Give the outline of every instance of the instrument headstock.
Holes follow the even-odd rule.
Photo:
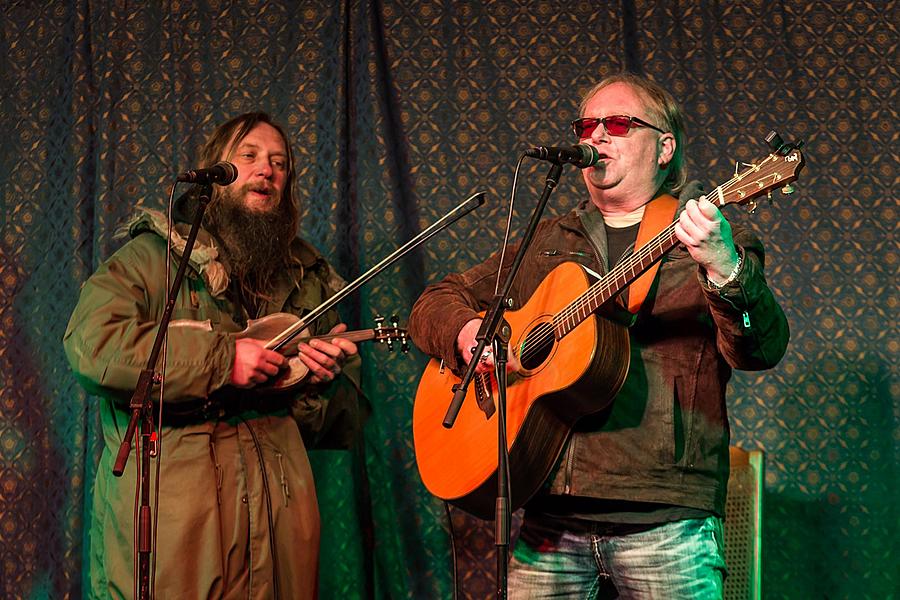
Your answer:
[[[742,172],[736,164],[735,174],[730,180],[720,185],[707,196],[710,201],[720,207],[733,203],[740,204],[750,203],[752,212],[756,207],[755,198],[765,194],[771,200],[772,190],[781,189],[783,194],[793,193],[794,189],[790,184],[796,180],[805,164],[805,160],[801,151],[802,142],[793,144],[786,144],[774,130],[765,139],[774,152],[757,163],[746,164]]]
[[[374,337],[374,341],[385,344],[390,352],[394,350],[394,340],[400,340],[400,351],[405,353],[409,351],[408,336],[407,330],[399,327],[399,319],[397,315],[392,315],[390,321],[391,326],[388,327],[384,326],[385,317],[379,315],[375,317]]]

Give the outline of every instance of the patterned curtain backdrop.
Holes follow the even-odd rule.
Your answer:
[[[689,170],[710,188],[766,153],[763,137],[771,129],[806,143],[807,164],[793,196],[780,196],[751,215],[729,206],[726,216],[752,228],[767,242],[767,275],[792,324],[792,344],[782,364],[767,373],[736,373],[729,389],[734,443],[766,451],[762,585],[767,598],[886,598],[900,587],[897,565],[897,463],[900,446],[897,357],[898,9],[896,1],[720,2],[647,0],[565,4],[541,0],[451,1],[280,0],[128,3],[121,0],[84,0],[80,2],[4,2],[0,41],[0,127],[6,136],[0,158],[3,222],[0,261],[0,592],[4,598],[76,598],[82,595],[86,513],[98,450],[95,403],[74,383],[60,341],[81,282],[120,245],[114,233],[137,207],[163,208],[174,174],[191,166],[196,150],[214,125],[242,111],[263,109],[285,125],[296,150],[304,236],[319,247],[349,281],[476,191],[485,190],[488,203],[373,280],[340,307],[351,327],[371,327],[376,314],[404,318],[424,285],[486,257],[500,245],[516,159],[527,146],[572,144],[566,128],[584,91],[600,77],[626,69],[645,73],[671,89],[687,109]],[[493,596],[493,527],[445,507],[424,489],[416,471],[411,429],[412,403],[425,357],[413,350],[406,356],[363,345],[365,391],[373,408],[357,451],[313,451],[323,523],[321,590],[324,598],[450,598],[452,591],[451,521],[461,598]],[[513,231],[518,236],[543,185],[547,165],[524,162]],[[583,197],[578,173],[567,168],[547,211],[566,212]]]

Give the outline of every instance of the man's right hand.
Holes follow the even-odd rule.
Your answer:
[[[235,348],[235,357],[230,382],[233,386],[241,388],[248,388],[266,381],[271,377],[278,374],[280,368],[284,365],[286,360],[284,356],[277,352],[265,349],[265,341],[248,338],[236,339]]]
[[[472,350],[477,344],[475,337],[481,327],[482,319],[477,318],[469,321],[464,325],[458,334],[457,339],[457,349],[467,365],[472,359]],[[480,359],[475,373],[485,373],[494,371],[494,357],[492,347],[486,346],[485,351]],[[519,370],[519,360],[509,351],[507,361],[507,372]]]

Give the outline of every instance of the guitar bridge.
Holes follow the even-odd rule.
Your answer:
[[[492,378],[489,374],[476,374],[474,378],[475,393],[476,397],[476,402],[479,408],[485,413],[486,419],[490,419],[496,410],[493,397]]]

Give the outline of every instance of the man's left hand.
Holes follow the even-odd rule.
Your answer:
[[[676,237],[685,245],[692,258],[703,267],[710,281],[717,283],[725,281],[737,264],[738,254],[735,248],[730,225],[716,206],[704,196],[697,200],[689,199],[675,226]]]
[[[310,370],[310,375],[308,382],[314,384],[333,381],[341,371],[342,367],[347,358],[358,353],[357,345],[346,338],[336,337],[329,339],[315,339],[299,345],[299,357]],[[338,334],[347,330],[347,326],[342,323],[332,328],[329,334]]]

